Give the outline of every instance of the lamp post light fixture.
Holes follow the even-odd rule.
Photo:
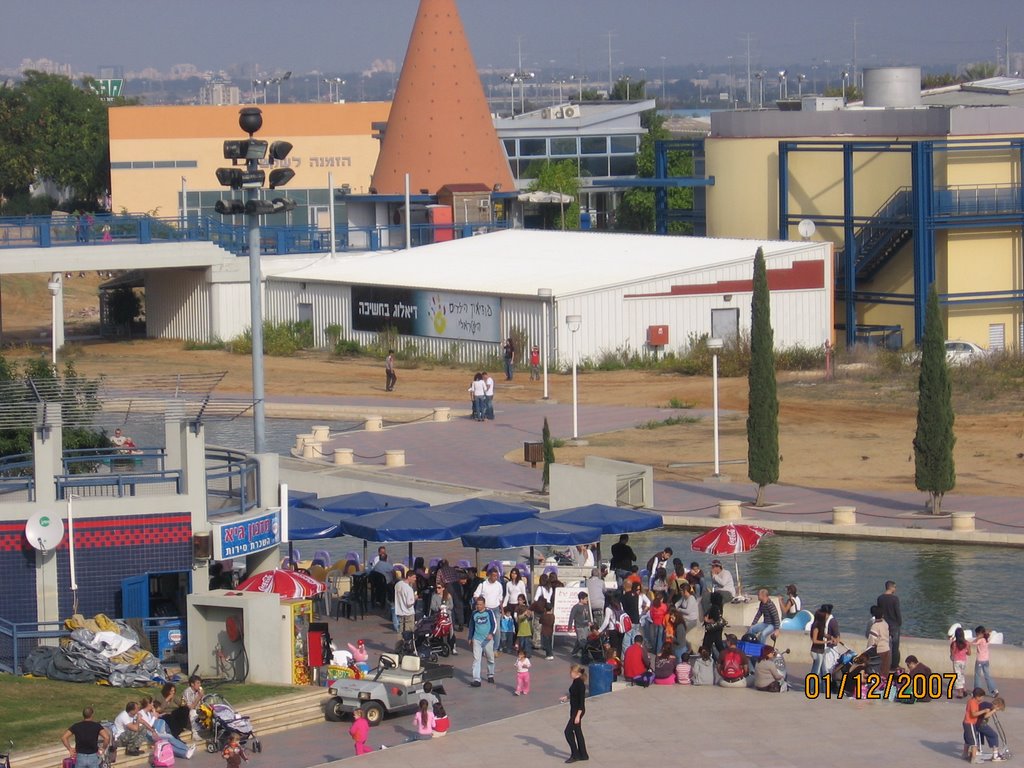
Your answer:
[[[567,315],[565,319],[566,325],[570,332],[571,344],[572,372],[572,398],[573,402],[572,411],[572,440],[578,440],[578,396],[577,363],[576,336],[581,327],[582,319],[581,315]]]
[[[713,437],[714,459],[714,478],[720,477],[719,423],[719,399],[718,376],[718,363],[719,353],[724,345],[722,338],[709,338],[706,345],[713,353],[713,364],[712,368],[713,376]]]
[[[847,86],[849,79],[849,72],[845,70],[841,72],[842,86],[842,99],[844,107],[847,103]]]
[[[57,352],[64,344],[63,299],[63,292],[62,273],[53,271],[47,284],[51,297],[52,326],[51,333],[51,363],[55,368],[57,361]]]
[[[263,317],[261,301],[261,256],[260,215],[291,212],[295,207],[295,202],[281,196],[269,201],[260,199],[260,190],[266,180],[272,190],[285,185],[296,175],[291,168],[273,168],[268,175],[258,165],[269,156],[269,162],[285,160],[292,149],[291,143],[281,140],[270,143],[252,137],[263,127],[262,111],[256,107],[241,108],[239,115],[239,126],[250,138],[243,140],[224,140],[223,145],[224,158],[232,161],[232,168],[217,168],[216,177],[221,184],[234,190],[246,190],[244,202],[238,199],[218,200],[214,210],[223,216],[246,215],[248,227],[248,249],[251,316],[254,447],[256,453],[266,453],[263,354]]]
[[[277,103],[281,104],[281,84],[291,78],[292,72],[288,71],[281,76],[272,78],[266,82],[269,84],[273,84],[277,86]],[[264,97],[264,103],[266,103],[266,97]]]
[[[536,293],[541,300],[542,306],[541,362],[543,373],[543,399],[548,401],[549,397],[548,366],[548,351],[550,336],[550,331],[548,317],[548,306],[552,296],[552,290],[548,288],[539,288]]]
[[[786,99],[788,95],[787,86],[787,74],[786,70],[781,70],[778,72],[779,84],[779,99]]]
[[[579,94],[579,101],[582,102],[583,100],[583,95],[584,83],[586,79],[585,75],[574,75],[576,74],[570,76],[570,81],[574,81],[578,84]]]
[[[806,74],[799,74],[797,78],[798,82],[798,98],[802,98],[802,91],[803,85],[808,79]]]
[[[758,107],[759,109],[763,108],[764,98],[764,80],[765,72],[761,71],[753,73],[758,82],[759,86],[759,100]]]

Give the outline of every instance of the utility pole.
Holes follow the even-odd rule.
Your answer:
[[[610,99],[613,86],[613,78],[612,55],[612,40],[613,34],[610,30],[608,33],[608,75],[609,73],[608,82],[608,94]]]
[[[746,63],[747,67],[746,88],[746,100],[749,107],[752,103],[751,57],[750,47],[751,41],[751,37],[750,33],[747,33],[746,38]]]
[[[858,19],[854,19],[853,24],[853,39],[852,62],[852,83],[855,89],[858,85],[858,73],[857,56],[858,40],[857,36],[858,28],[861,23]]]

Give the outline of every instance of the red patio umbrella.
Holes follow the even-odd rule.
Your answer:
[[[237,588],[241,591],[274,593],[286,598],[308,598],[325,591],[326,586],[307,574],[295,571],[276,569],[256,574],[242,582]]]
[[[771,530],[757,526],[742,524],[728,524],[708,531],[694,538],[691,543],[691,550],[720,556],[730,554],[734,556],[737,582],[738,594],[742,594],[742,583],[739,576],[737,555],[751,550],[757,546],[763,537],[774,535]]]

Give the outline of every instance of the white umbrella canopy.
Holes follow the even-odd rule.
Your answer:
[[[517,199],[521,202],[537,203],[542,204],[571,204],[575,197],[554,191],[543,191],[539,190],[519,194]]]

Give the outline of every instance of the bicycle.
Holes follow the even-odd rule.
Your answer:
[[[248,658],[243,644],[234,653],[228,654],[220,642],[214,647],[216,678],[227,682],[244,683],[248,675],[249,667]]]

